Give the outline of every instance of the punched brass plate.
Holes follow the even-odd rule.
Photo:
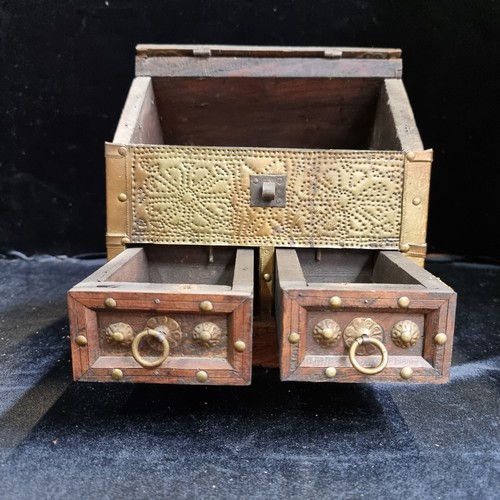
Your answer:
[[[129,234],[131,243],[200,244],[215,245],[325,247],[399,249],[405,162],[403,153],[394,151],[306,150],[132,145],[126,155],[127,171],[126,179],[130,182],[131,201],[128,205]],[[286,175],[286,207],[279,209],[272,207],[251,207],[251,175]]]

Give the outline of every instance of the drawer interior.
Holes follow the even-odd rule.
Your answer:
[[[295,254],[290,254],[290,258],[295,262],[297,274],[311,287],[316,283],[367,283],[390,284],[409,284],[418,285],[419,281],[416,276],[411,274],[408,270],[400,265],[396,265],[392,260],[387,258],[387,254],[379,251],[322,249],[304,249],[295,249]]]
[[[128,259],[108,273],[103,273],[102,280],[114,282],[157,283],[215,285],[232,287],[236,256],[235,249],[227,247],[176,246],[148,245],[140,248]]]

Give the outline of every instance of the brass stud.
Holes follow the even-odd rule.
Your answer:
[[[196,373],[196,379],[197,381],[202,383],[207,381],[208,377],[208,375],[206,371],[200,370]]]
[[[246,345],[244,341],[240,340],[239,340],[234,343],[234,349],[238,352],[244,352],[246,348]]]
[[[118,381],[123,379],[124,375],[122,370],[118,369],[113,369],[111,373],[111,376],[113,379]]]
[[[119,332],[113,332],[111,335],[112,339],[117,342],[121,342],[123,341],[125,337],[124,337],[123,333]]]
[[[332,328],[325,328],[321,333],[324,339],[329,340],[333,338],[335,332],[334,331]]]
[[[329,367],[325,369],[324,373],[327,378],[333,378],[336,376],[337,372],[336,368],[334,367]]]
[[[120,156],[126,156],[128,152],[127,148],[123,146],[120,146],[117,151]]]
[[[446,344],[447,340],[447,335],[444,333],[438,333],[434,338],[434,342],[438,345],[442,345]]]
[[[122,245],[126,245],[130,243],[130,239],[127,237],[123,237],[121,240]]]
[[[405,244],[401,244],[400,247],[401,252],[406,253],[410,250],[410,245],[407,243],[403,243]]]
[[[210,340],[211,338],[211,334],[209,331],[205,330],[204,330],[200,333],[199,337],[201,341],[206,342]]]
[[[293,344],[297,344],[298,343],[300,339],[300,335],[298,333],[294,332],[291,332],[288,338],[289,343]]]
[[[410,304],[410,300],[408,297],[404,296],[403,296],[398,299],[398,306],[402,308],[408,308]]]
[[[118,305],[117,304],[114,298],[109,297],[105,299],[104,302],[105,307],[110,308],[114,308]]]
[[[329,303],[330,307],[335,308],[339,308],[342,306],[342,302],[341,298],[337,296],[334,296],[329,299]]]
[[[213,310],[213,305],[211,301],[206,300],[201,302],[200,302],[199,306],[200,310],[205,312],[209,312]]]
[[[405,367],[400,371],[400,375],[402,379],[409,380],[413,375],[413,369],[410,367]]]
[[[416,157],[416,156],[415,152],[409,152],[406,154],[406,158],[410,161],[414,161]]]
[[[412,201],[413,205],[417,206],[421,204],[421,199],[418,197],[414,197]]]
[[[85,336],[81,335],[80,335],[76,337],[75,341],[78,346],[82,347],[86,347],[88,344],[87,338]]]
[[[121,202],[125,202],[127,199],[127,195],[124,193],[119,193],[118,196],[118,200]]]
[[[267,273],[266,272],[263,276],[264,281],[269,282],[273,279],[272,278],[271,274]]]

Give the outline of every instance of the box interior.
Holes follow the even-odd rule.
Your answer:
[[[382,80],[373,78],[342,79],[308,78],[177,78],[155,77],[152,81],[164,144],[208,146],[362,149],[368,149]]]

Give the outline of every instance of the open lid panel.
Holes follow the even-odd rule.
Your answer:
[[[401,78],[402,68],[400,49],[206,46],[180,45],[138,45],[136,57],[136,74],[112,143],[106,143],[107,173],[108,248],[110,257],[131,243],[398,249],[419,260],[424,257],[430,171],[432,151],[424,150]]]

